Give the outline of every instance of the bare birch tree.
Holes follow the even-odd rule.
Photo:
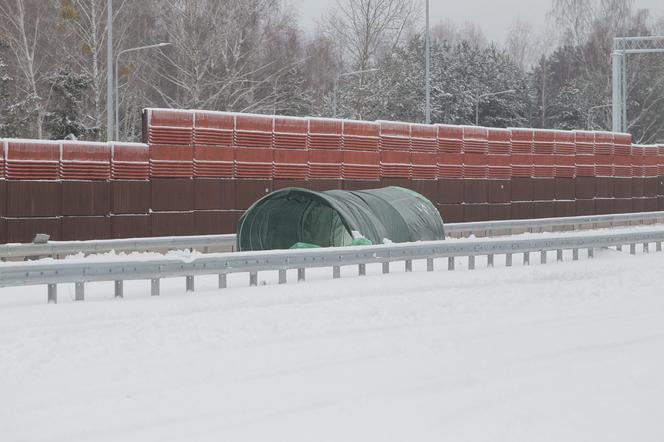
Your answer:
[[[331,39],[338,42],[340,53],[341,64],[360,71],[366,71],[374,64],[381,49],[391,50],[399,44],[416,12],[416,3],[412,0],[337,0],[336,9],[327,16],[324,22],[324,30]],[[358,77],[359,86],[355,104],[355,113],[358,118],[362,117],[365,100],[364,88],[369,77],[367,73],[360,73]]]
[[[9,51],[14,57],[13,64],[20,80],[15,83],[20,90],[20,97],[25,103],[29,103],[34,115],[34,122],[29,135],[43,138],[43,124],[47,106],[48,96],[44,96],[43,83],[52,53],[49,50],[49,37],[48,33],[52,30],[51,23],[54,16],[53,2],[44,0],[0,0],[0,35],[9,47]]]

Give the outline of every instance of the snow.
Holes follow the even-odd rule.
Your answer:
[[[357,277],[357,268],[342,268],[342,280],[332,280],[330,268],[307,272],[307,282],[278,286],[276,271],[258,275],[267,286],[249,289],[247,275],[229,275],[229,290],[216,291],[216,277],[196,278],[197,293],[184,295],[184,278],[162,281],[162,297],[150,298],[148,281],[125,282],[125,300],[112,300],[113,283],[89,284],[86,303],[73,303],[73,286],[61,285],[59,305],[45,305],[45,287],[0,289],[0,433],[6,441],[323,441],[626,441],[660,441],[664,436],[664,352],[664,276],[660,254],[637,255],[604,250],[596,253],[596,259],[522,267],[486,269],[478,259],[478,270],[469,271],[460,259],[455,272],[446,272],[446,260],[436,261],[436,273],[424,273],[425,263],[415,262],[415,273],[403,273],[403,266],[395,264],[391,275],[380,275],[380,266],[367,266],[368,277]]]

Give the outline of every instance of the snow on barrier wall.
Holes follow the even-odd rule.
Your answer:
[[[65,240],[232,233],[242,212],[262,196],[274,190],[293,186],[319,190],[341,189],[354,190],[396,185],[414,189],[435,203],[446,222],[536,218],[664,210],[664,145],[634,145],[629,134],[581,131],[561,131],[520,128],[503,129],[452,125],[428,125],[382,121],[374,122],[258,115],[205,111],[146,109],[144,113],[144,143],[95,143],[66,141],[0,140],[0,242],[28,242],[37,233],[49,233],[53,239]]]

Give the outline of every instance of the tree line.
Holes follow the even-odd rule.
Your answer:
[[[422,0],[338,0],[336,5],[320,17],[314,29],[304,30],[296,11],[282,0],[114,0],[114,51],[166,41],[168,46],[123,54],[118,63],[119,134],[122,140],[138,140],[141,133],[141,108],[161,107],[421,122],[425,119],[425,44]],[[504,26],[510,29],[505,42],[490,42],[478,27],[470,23],[459,25],[450,19],[433,24],[431,36],[432,123],[475,124],[478,100],[481,126],[605,130],[611,127],[611,54],[614,36],[664,35],[664,19],[648,10],[634,8],[633,0],[552,0],[546,29],[538,30],[518,19]],[[0,137],[106,140],[106,0],[0,0]],[[628,129],[639,143],[664,142],[664,56],[631,55],[628,67]],[[507,90],[512,92],[491,96],[484,95]]]

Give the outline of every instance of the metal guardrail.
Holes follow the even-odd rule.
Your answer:
[[[524,264],[530,264],[530,254],[539,252],[541,262],[546,264],[548,252],[556,251],[557,261],[563,261],[563,250],[573,250],[573,260],[579,260],[579,249],[586,249],[590,258],[594,257],[594,249],[616,247],[621,251],[623,246],[629,245],[631,254],[636,254],[636,244],[643,244],[645,252],[649,250],[649,244],[655,243],[657,251],[661,251],[664,238],[664,228],[625,232],[582,234],[578,232],[529,238],[492,238],[427,242],[405,244],[321,249],[213,254],[189,260],[166,257],[162,258],[137,260],[82,262],[54,261],[45,263],[37,262],[25,263],[17,265],[5,264],[0,265],[0,287],[6,287],[43,284],[48,286],[48,302],[57,302],[57,283],[76,283],[75,300],[84,300],[84,283],[99,281],[115,281],[115,297],[123,297],[123,280],[151,280],[151,295],[159,295],[160,278],[186,277],[186,291],[194,291],[194,276],[219,274],[219,288],[226,288],[226,275],[236,273],[249,273],[249,285],[256,286],[258,281],[258,272],[279,271],[279,284],[286,284],[286,270],[298,269],[298,280],[305,280],[306,269],[331,267],[333,279],[340,278],[342,266],[358,265],[359,275],[366,275],[366,264],[380,263],[383,267],[383,273],[389,273],[391,263],[404,261],[406,272],[412,271],[413,260],[427,260],[427,271],[434,271],[434,259],[448,258],[448,270],[454,270],[456,257],[468,257],[469,269],[475,269],[475,256],[487,256],[488,266],[493,266],[495,255],[506,255],[506,266],[512,266],[514,254],[523,254]]]
[[[206,253],[210,251],[222,249],[234,251],[236,242],[236,234],[223,235],[193,236],[171,237],[139,238],[131,239],[80,241],[66,241],[50,242],[42,244],[8,244],[0,246],[0,260],[34,257],[60,257],[82,253],[87,255],[106,253],[114,251],[119,253],[148,252],[154,252],[176,250],[196,250]]]
[[[107,253],[113,251],[120,253],[145,252],[161,252],[173,250],[195,250],[205,253],[217,251],[235,251],[236,235],[225,235],[174,237],[60,242],[50,242],[43,244],[14,244],[0,245],[0,260],[21,259],[35,257],[62,257],[81,253],[85,255]],[[584,228],[664,222],[664,212],[646,212],[625,214],[522,220],[495,221],[451,224],[445,224],[446,233],[449,237],[480,236],[489,236],[511,234],[517,232],[539,232],[560,230],[565,228],[579,230]]]
[[[537,232],[554,231],[564,229],[572,230],[593,229],[604,227],[664,222],[664,212],[643,212],[637,213],[569,217],[536,219],[520,220],[513,220],[450,224],[445,225],[447,236],[467,236],[472,234],[490,236],[497,234],[510,234],[514,232]]]

